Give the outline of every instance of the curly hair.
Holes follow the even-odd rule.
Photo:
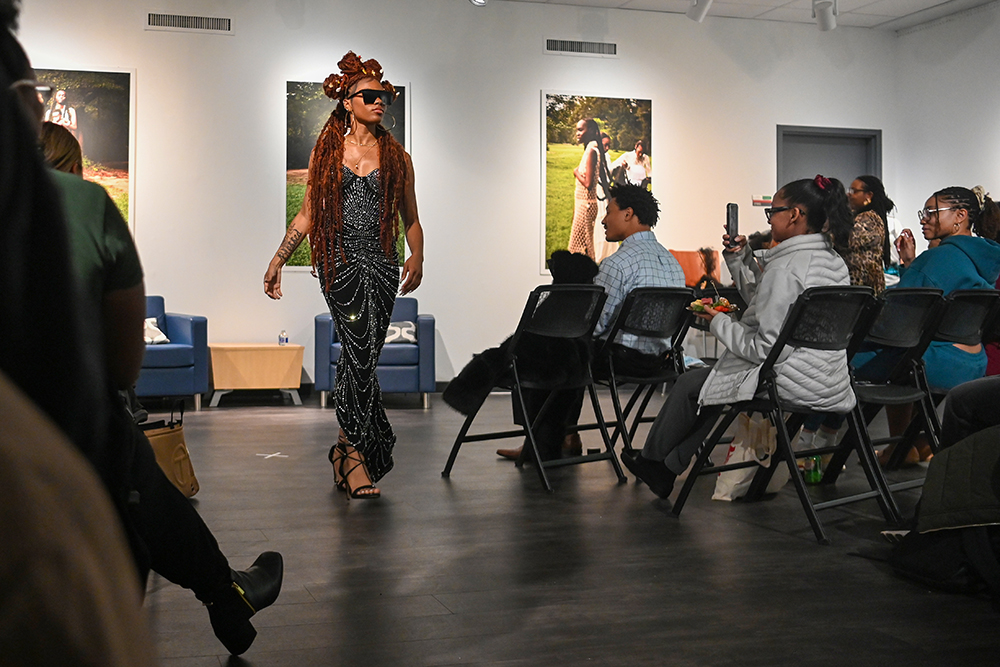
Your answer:
[[[659,204],[651,192],[637,185],[629,184],[622,184],[610,186],[609,198],[615,201],[619,209],[632,208],[634,214],[642,225],[653,227],[657,224],[659,212]]]
[[[377,82],[395,98],[396,90],[388,81],[382,80],[382,67],[374,58],[363,62],[353,51],[349,51],[338,63],[339,73],[331,74],[323,83],[325,95],[339,102],[317,138],[309,169],[309,209],[311,228],[309,236],[313,267],[322,269],[325,280],[324,290],[332,286],[335,269],[334,256],[338,253],[344,262],[348,262],[342,243],[342,198],[344,138],[350,128],[349,114],[345,105],[346,98],[362,81],[371,80]],[[385,128],[380,125],[375,128],[375,135],[378,146],[381,198],[381,225],[380,240],[387,257],[395,257],[399,228],[400,205],[404,194],[407,172],[404,149]]]

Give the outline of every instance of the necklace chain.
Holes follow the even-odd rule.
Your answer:
[[[357,146],[362,147],[366,147],[367,145],[367,149],[360,157],[356,163],[353,171],[357,173],[360,167],[360,163],[367,155],[371,151],[372,147],[376,146],[378,142],[376,141],[370,144],[363,144],[356,142],[346,141],[346,143]]]

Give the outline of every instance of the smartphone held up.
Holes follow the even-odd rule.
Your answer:
[[[725,243],[726,247],[732,247],[735,240],[739,233],[738,226],[738,204],[734,203],[728,203],[726,209],[726,234],[728,238]]]

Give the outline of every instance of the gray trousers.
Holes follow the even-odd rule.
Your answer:
[[[709,433],[724,409],[722,405],[705,406],[698,410],[698,397],[711,369],[707,368],[696,368],[681,374],[674,385],[651,427],[642,451],[643,457],[654,461],[663,461],[669,470],[677,475],[684,472],[702,442]]]

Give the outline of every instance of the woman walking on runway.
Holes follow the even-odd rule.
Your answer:
[[[362,61],[351,51],[338,63],[340,74],[331,74],[323,84],[326,95],[339,102],[319,136],[310,158],[306,195],[303,206],[291,224],[264,277],[264,292],[273,299],[281,298],[281,268],[305,236],[309,236],[313,265],[331,313],[342,345],[334,393],[340,430],[337,442],[327,455],[333,467],[335,485],[353,498],[369,499],[381,496],[374,484],[391,469],[395,436],[385,414],[375,371],[397,293],[406,294],[417,288],[422,280],[423,234],[417,214],[412,163],[404,149],[379,122],[396,95],[394,87],[382,78],[382,68],[376,60]],[[400,273],[397,246],[400,224],[411,252]]]

